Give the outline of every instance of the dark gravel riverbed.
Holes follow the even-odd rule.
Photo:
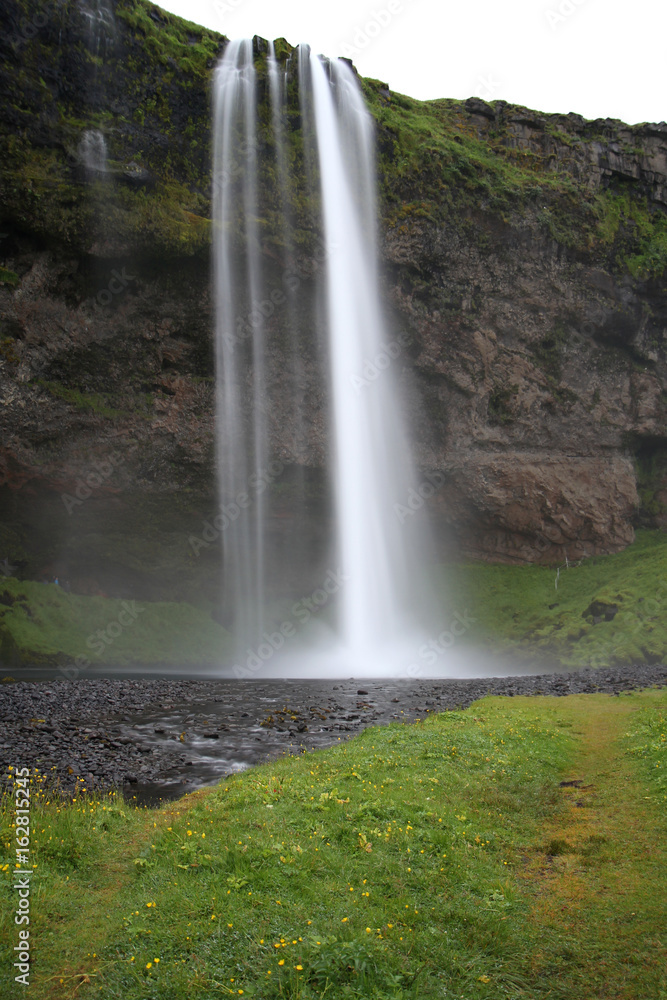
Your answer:
[[[48,774],[67,792],[83,785],[88,789],[122,788],[124,793],[146,803],[174,797],[229,774],[286,753],[294,754],[334,744],[371,725],[424,718],[428,713],[466,707],[487,693],[504,696],[601,692],[613,693],[667,683],[667,667],[659,664],[530,676],[452,680],[331,680],[211,681],[112,679],[25,681],[0,684],[0,761],[5,782],[9,766],[37,769]]]

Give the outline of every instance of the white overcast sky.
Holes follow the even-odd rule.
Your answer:
[[[257,35],[267,38],[285,37],[290,43],[308,42],[318,52],[331,57],[349,55],[362,75],[386,81],[392,90],[422,99],[479,96],[488,100],[501,99],[545,112],[577,112],[587,118],[613,117],[632,124],[667,120],[667,5],[664,0],[433,0],[191,0],[161,0],[160,7],[233,38]]]

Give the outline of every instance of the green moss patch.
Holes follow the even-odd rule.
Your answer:
[[[114,397],[110,395],[98,394],[85,394],[57,383],[39,379],[37,383],[47,390],[51,395],[68,403],[81,412],[91,412],[107,418],[114,418],[126,416],[126,413],[109,405],[109,401]]]
[[[16,287],[19,283],[20,279],[16,273],[1,266],[0,267],[0,285],[6,285],[12,287]]]

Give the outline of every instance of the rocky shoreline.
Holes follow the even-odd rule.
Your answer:
[[[0,685],[0,762],[5,783],[11,768],[28,766],[67,794],[80,790],[122,788],[124,794],[146,801],[174,798],[201,785],[213,783],[226,775],[287,753],[297,753],[332,745],[370,726],[424,718],[428,713],[465,708],[484,695],[562,695],[599,692],[615,695],[632,689],[667,685],[667,665],[647,664],[542,675],[458,680],[443,679],[335,680],[208,681],[119,679],[20,681]]]

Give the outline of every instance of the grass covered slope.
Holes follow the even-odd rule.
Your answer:
[[[590,183],[593,162],[592,147],[607,148],[612,142],[614,150],[629,156],[641,156],[642,126],[628,127],[617,121],[586,121],[570,115],[546,115],[501,101],[489,103],[471,100],[485,111],[473,121],[475,109],[467,102],[445,99],[422,101],[391,92],[378,80],[362,79],[363,92],[377,124],[381,189],[388,223],[399,226],[416,217],[439,223],[452,222],[464,230],[480,212],[519,224],[522,216],[532,209],[541,229],[561,245],[587,255],[609,270],[644,279],[662,274],[667,266],[667,215],[638,185],[634,191],[624,183],[598,188]],[[516,140],[526,122],[538,137],[533,144]],[[497,120],[480,127],[487,115]]]
[[[442,591],[456,594],[456,610],[469,609],[476,620],[465,638],[474,645],[526,658],[555,660],[566,666],[601,666],[660,661],[667,659],[667,534],[659,531],[640,531],[634,544],[619,554],[591,558],[579,565],[558,569],[537,565],[515,566],[474,563],[445,567],[441,572]]]
[[[80,671],[91,667],[162,664],[183,667],[218,663],[224,654],[229,637],[226,631],[201,610],[187,603],[147,602],[68,594],[56,585],[7,579],[0,582],[0,657],[6,666],[61,666],[73,663]]]
[[[188,996],[277,998],[356,997],[395,1000],[446,996],[458,1000],[634,1000],[665,997],[660,948],[664,925],[666,797],[656,776],[665,766],[665,742],[642,757],[646,728],[665,733],[666,692],[648,691],[614,698],[606,695],[482,700],[468,710],[434,716],[419,725],[372,728],[345,745],[259,767],[158,810],[146,811],[83,796],[68,806],[42,797],[34,802],[31,934],[38,943],[31,972],[31,995],[38,999],[104,996],[105,1000],[169,1000]],[[9,892],[1,905],[2,977],[8,977],[15,930]],[[7,863],[12,861],[12,816],[7,798],[0,819],[0,839]]]
[[[210,88],[212,72],[224,42],[222,35],[175,16],[143,0],[116,0],[111,6],[115,19],[94,35],[90,9],[74,0],[6,0],[0,11],[0,26],[5,44],[0,43],[0,74],[4,98],[0,116],[0,179],[3,187],[3,220],[51,242],[85,248],[101,224],[107,230],[107,247],[114,240],[137,251],[188,256],[207,249],[210,241]],[[82,138],[86,130],[103,132],[109,156],[109,173],[95,184],[83,183]]]

